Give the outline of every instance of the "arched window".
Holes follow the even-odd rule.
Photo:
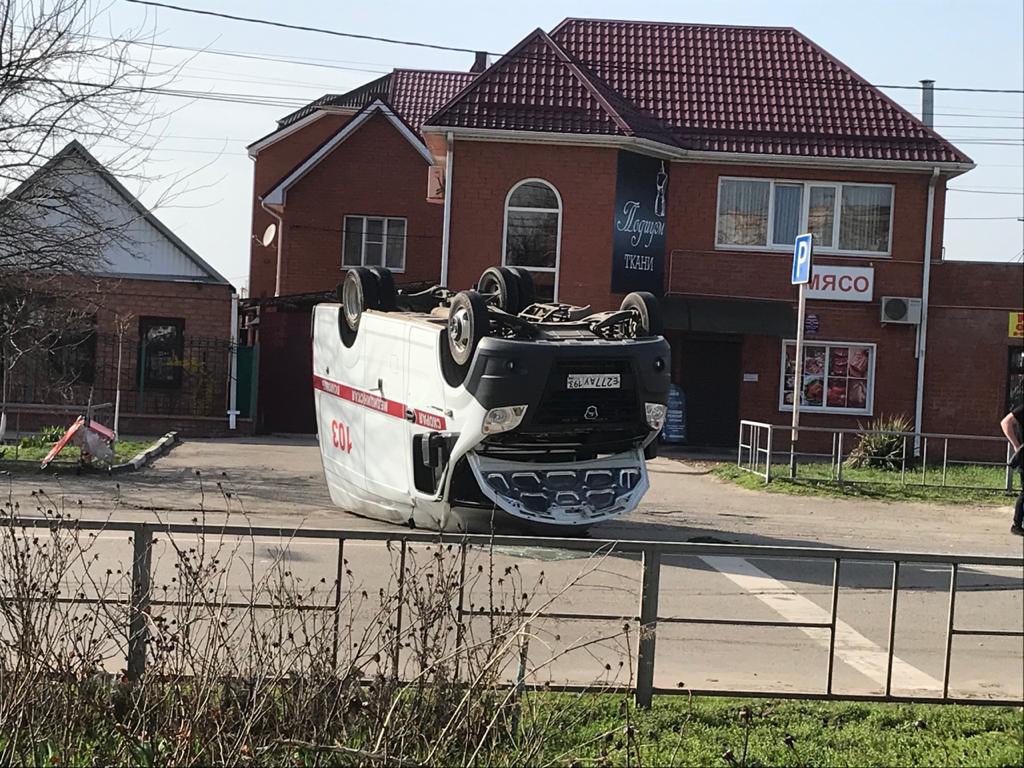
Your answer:
[[[503,265],[524,267],[533,273],[539,299],[557,299],[561,222],[561,201],[557,191],[551,184],[540,179],[526,179],[512,186],[506,199],[503,256]]]

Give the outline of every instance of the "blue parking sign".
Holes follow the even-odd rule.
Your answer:
[[[810,278],[812,251],[812,234],[802,234],[796,238],[795,243],[792,268],[791,283],[796,285],[809,283]]]

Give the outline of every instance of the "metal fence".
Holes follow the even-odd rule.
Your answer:
[[[338,620],[345,598],[346,546],[353,542],[380,542],[398,546],[400,561],[398,592],[406,591],[406,556],[411,545],[448,544],[457,548],[461,560],[457,615],[460,623],[480,614],[465,604],[466,554],[473,549],[493,552],[496,547],[531,548],[640,559],[640,579],[632,585],[638,611],[632,617],[599,612],[543,611],[529,613],[524,619],[593,622],[627,622],[634,627],[635,650],[628,688],[641,706],[650,706],[653,695],[729,695],[803,698],[1020,705],[1020,698],[960,696],[950,694],[950,670],[954,637],[1024,638],[1024,630],[957,625],[958,576],[967,568],[1012,568],[1024,575],[1024,558],[796,547],[596,540],[514,536],[455,536],[414,532],[370,531],[180,524],[158,524],[18,518],[0,521],[33,536],[42,531],[63,529],[90,532],[130,532],[132,545],[131,590],[122,602],[127,603],[127,676],[135,680],[145,673],[153,607],[174,605],[173,601],[159,598],[153,584],[153,535],[172,536],[179,534],[250,539],[264,537],[289,541],[311,540],[334,543],[336,574],[332,598],[322,604],[292,605],[292,609],[334,611],[335,649],[338,642]],[[711,689],[655,686],[659,628],[675,624],[735,627],[792,628],[827,631],[829,639],[827,665],[821,672],[821,688],[812,691]],[[816,562],[832,566],[828,621],[801,621],[671,615],[659,608],[659,600],[667,595],[660,584],[668,560],[688,557],[709,559],[723,557],[796,562],[805,568]],[[836,691],[834,683],[840,576],[852,564],[891,565],[884,693],[877,695]],[[900,693],[893,692],[894,644],[901,585],[900,574],[909,565],[949,568],[948,609],[942,631],[944,638],[944,660],[941,690]],[[537,685],[525,687],[575,691],[606,690],[589,684]],[[403,605],[399,599],[393,621],[401,634]],[[60,600],[70,603],[96,603],[83,595]],[[1014,576],[1013,591],[1024,594],[1024,584]],[[1000,682],[982,680],[978,683],[983,688]]]
[[[128,337],[119,345],[118,336],[111,334],[86,334],[52,347],[34,350],[15,365],[10,377],[8,399],[15,411],[32,412],[31,406],[45,405],[83,410],[91,396],[93,403],[113,403],[118,385],[118,361],[120,345],[121,412],[125,413],[207,417],[224,415],[228,406],[231,340],[184,335],[178,348],[157,347]]]
[[[839,484],[895,484],[903,486],[935,487],[1010,493],[1014,492],[1016,472],[1007,465],[1013,449],[1005,439],[999,437],[891,431],[851,428],[799,427],[799,435],[806,446],[809,441],[818,446],[832,446],[827,450],[797,450],[791,442],[792,426],[741,420],[736,465],[741,469],[763,477],[766,484],[771,482],[780,464],[788,464],[788,478]],[[896,450],[883,454],[857,453],[867,464],[885,464],[891,472],[872,474],[870,478],[859,477],[848,462],[862,437],[887,437]],[[980,473],[965,473],[964,468],[981,468],[982,474],[993,479],[990,483],[965,482]],[[1004,451],[1006,457],[996,462],[991,458]]]

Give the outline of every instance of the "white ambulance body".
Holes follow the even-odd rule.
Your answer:
[[[649,298],[638,313],[631,309],[595,315],[578,308],[534,304],[513,315],[516,289],[526,303],[533,286],[520,272],[491,269],[481,278],[480,290],[453,295],[442,289],[406,296],[395,291],[385,270],[353,270],[346,278],[340,302],[316,305],[313,320],[313,376],[320,448],[332,502],[354,514],[419,528],[476,532],[518,527],[573,533],[635,509],[648,487],[644,453],[662,427],[668,390],[669,348],[663,337],[650,335],[650,313],[657,310]],[[630,339],[611,327],[642,316],[649,327],[633,322],[643,336]]]

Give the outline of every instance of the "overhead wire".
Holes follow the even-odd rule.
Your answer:
[[[295,24],[204,9],[186,7],[152,0],[125,0],[129,3],[240,22],[366,41],[443,51],[475,54],[480,53],[490,56],[501,57],[506,54],[470,48],[340,31],[315,26]],[[933,91],[998,94],[1024,94],[1024,89],[934,86]],[[921,90],[921,85],[875,84],[855,80],[832,81],[839,85],[850,87],[871,87],[876,88]],[[791,78],[768,75],[755,76],[745,75],[741,76],[730,76],[724,79],[765,80],[783,82],[807,82],[821,84],[828,81],[820,79]],[[606,69],[648,73],[660,71],[656,68],[610,67],[591,62],[587,65],[593,69]]]

